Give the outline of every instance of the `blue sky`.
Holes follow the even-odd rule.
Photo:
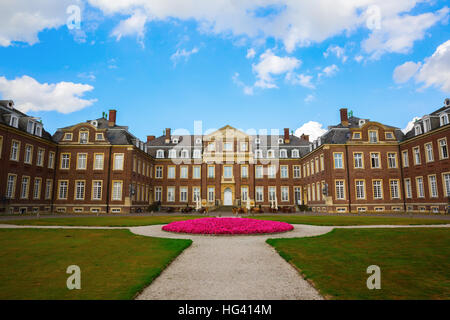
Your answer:
[[[56,128],[99,117],[107,110],[113,108],[118,110],[118,123],[130,126],[132,132],[143,140],[146,135],[160,135],[165,127],[193,129],[193,120],[203,120],[203,128],[219,128],[227,124],[244,129],[299,128],[310,120],[319,124],[302,128],[321,133],[320,124],[325,127],[339,121],[339,108],[346,107],[356,115],[403,128],[414,116],[421,116],[442,106],[444,99],[450,95],[450,37],[448,22],[449,13],[446,1],[427,1],[399,0],[395,9],[380,0],[362,0],[360,5],[348,8],[339,1],[321,0],[329,12],[320,12],[312,5],[288,0],[246,1],[229,11],[200,0],[197,8],[181,8],[179,0],[146,2],[137,0],[123,1],[121,8],[103,0],[75,1],[45,1],[45,7],[32,7],[21,5],[22,0],[15,5],[0,2],[0,94],[3,99],[14,99],[18,108],[42,118],[46,129],[53,133]],[[80,29],[69,30],[66,24],[69,15],[64,10],[72,3],[79,5],[81,12]],[[33,14],[37,12],[44,22],[52,18],[52,22],[23,26],[8,18],[15,14]]]

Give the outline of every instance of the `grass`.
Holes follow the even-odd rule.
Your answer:
[[[4,229],[0,232],[0,300],[9,299],[131,299],[144,288],[149,285],[172,260],[191,244],[191,240],[184,240],[153,238],[135,235],[127,230],[88,230]],[[68,290],[65,283],[70,274],[66,274],[66,270],[69,265],[78,265],[81,269],[81,290]]]
[[[37,219],[0,220],[0,224],[32,225],[43,226],[59,225],[62,226],[121,226],[125,227],[162,224],[166,224],[175,221],[202,218],[206,216],[117,216],[96,216],[94,217],[43,218]],[[260,216],[250,216],[249,218],[280,221],[295,224],[321,225],[325,226],[336,225],[334,226],[355,225],[404,225],[437,224],[449,224],[450,220],[427,218],[394,217],[354,216],[303,216],[281,215],[262,215]]]
[[[329,233],[320,237],[285,239],[270,239],[266,241],[275,248],[283,258],[297,267],[305,277],[311,281],[321,294],[328,298],[339,299],[450,299],[450,233],[448,229],[440,228],[426,229],[409,228],[405,229],[336,229]],[[366,285],[367,278],[371,276],[365,272],[369,265],[378,265],[381,270],[381,290],[369,290]]]

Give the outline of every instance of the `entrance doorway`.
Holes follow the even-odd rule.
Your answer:
[[[229,206],[231,206],[233,204],[232,197],[232,190],[230,188],[226,188],[224,191],[224,205]]]

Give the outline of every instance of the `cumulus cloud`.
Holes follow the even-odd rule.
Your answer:
[[[405,128],[401,131],[405,134],[411,130],[414,126],[414,122],[415,124],[416,120],[420,120],[420,118],[419,117],[415,117],[410,121],[409,121]]]
[[[324,126],[320,123],[315,121],[309,121],[297,129],[295,131],[294,135],[300,137],[302,134],[309,135],[311,141],[315,140],[322,135],[328,131],[322,127]]]
[[[171,59],[175,66],[178,62],[179,62],[179,60],[184,58],[185,61],[189,60],[189,58],[190,56],[199,52],[199,48],[195,47],[191,50],[181,49],[182,50],[178,49],[177,50],[173,55],[172,53]]]
[[[249,95],[253,95],[253,87],[245,85],[240,79],[240,77],[239,73],[236,72],[232,77],[233,82],[238,86],[243,88],[243,90],[244,94]]]
[[[423,62],[416,62],[409,61],[401,65],[396,67],[393,74],[393,78],[396,83],[404,83],[414,77],[416,83],[422,84],[422,88],[427,88],[431,86],[438,88],[443,92],[447,93],[450,92],[450,40],[449,40],[438,46],[434,53],[429,57],[425,58]]]
[[[25,75],[10,81],[4,77],[0,77],[0,92],[4,99],[11,99],[15,101],[16,107],[23,112],[34,111],[56,111],[65,114],[80,110],[91,105],[98,100],[94,99],[81,99],[86,92],[92,91],[94,87],[90,85],[70,82],[62,82],[50,84],[46,83],[40,83],[31,77]]]
[[[313,101],[315,100],[315,96],[313,94],[309,94],[304,100],[304,102],[308,103]]]
[[[256,53],[256,51],[252,48],[251,48],[247,50],[247,54],[246,57],[247,59],[251,59],[255,57]]]
[[[330,77],[334,76],[339,70],[339,68],[334,64],[329,66],[328,66],[324,68],[323,69],[318,75],[319,78],[324,77],[322,76]]]
[[[343,62],[346,62],[348,58],[345,54],[345,48],[335,45],[331,45],[333,46],[329,46],[327,49],[323,54],[325,58],[329,58],[327,57],[331,54],[334,55]]]
[[[303,74],[297,74],[293,72],[289,72],[286,76],[286,80],[290,83],[294,85],[299,85],[310,89],[314,89],[316,87],[315,86],[312,82],[312,76]]]
[[[143,47],[143,41],[145,33],[145,25],[147,21],[147,16],[140,10],[136,10],[129,18],[121,21],[114,29],[111,34],[112,36],[116,37],[117,42],[124,36],[136,36],[139,42]]]

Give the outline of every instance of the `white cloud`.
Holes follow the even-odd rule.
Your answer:
[[[443,92],[448,93],[450,92],[450,40],[449,40],[438,46],[434,53],[429,57],[425,58],[423,62],[417,62],[417,63],[410,61],[396,67],[393,74],[394,81],[398,83],[402,83],[406,82],[412,78],[414,78],[416,83],[422,84],[422,88],[427,88],[431,86],[438,88]]]
[[[420,118],[419,117],[415,117],[410,121],[408,122],[407,126],[401,131],[405,134],[411,130],[414,126],[414,124],[416,120],[420,120]]]
[[[393,74],[393,78],[396,83],[404,83],[406,82],[414,76],[421,65],[421,63],[415,63],[411,61],[408,61],[401,65],[396,67]]]
[[[120,22],[114,29],[111,34],[112,36],[116,37],[117,42],[124,36],[136,36],[139,42],[143,47],[143,41],[145,33],[145,25],[147,21],[148,16],[140,10],[136,10],[129,18]]]
[[[177,49],[177,51],[173,54],[172,55],[170,59],[171,59],[175,66],[178,63],[180,59],[184,58],[186,62],[189,58],[190,56],[199,52],[199,49],[196,47],[195,46],[192,50],[188,51],[183,48],[184,49]]]
[[[252,65],[254,74],[255,73],[258,80],[254,83],[256,87],[265,88],[276,88],[275,79],[274,81],[273,76],[279,75],[291,72],[297,68],[301,65],[301,61],[293,57],[280,57],[275,55],[272,50],[268,49],[264,53],[260,55],[259,62]]]
[[[313,43],[318,43],[337,35],[348,35],[357,30],[367,28],[366,22],[370,17],[370,12],[366,9],[374,7],[378,8],[381,15],[381,28],[373,31],[364,44],[365,51],[377,57],[386,52],[406,52],[416,40],[422,39],[427,29],[443,19],[445,15],[444,11],[436,13],[427,13],[414,16],[410,14],[417,4],[424,0],[398,0],[394,1],[378,0],[322,0],[310,1],[288,0],[265,0],[261,1],[251,0],[238,1],[232,0],[197,0],[193,6],[192,1],[180,0],[123,0],[119,1],[101,0],[87,0],[91,5],[100,9],[106,14],[132,14],[137,8],[147,15],[147,20],[166,21],[172,19],[197,21],[201,31],[217,34],[231,35],[238,39],[245,37],[256,39],[273,38],[282,42],[288,53],[301,46],[307,46]],[[258,15],[256,11],[270,7],[277,7],[274,13],[264,16]]]
[[[240,87],[244,88],[243,89],[244,94],[249,95],[253,95],[253,87],[245,85],[240,79],[240,77],[239,73],[236,72],[232,77],[233,82]]]
[[[94,99],[89,100],[81,98],[85,93],[95,89],[91,85],[68,82],[62,82],[50,84],[46,83],[40,83],[31,77],[25,75],[10,81],[4,77],[0,77],[0,92],[4,99],[11,99],[15,101],[16,107],[23,112],[34,111],[56,111],[65,114],[80,110],[91,105],[98,100]]]
[[[313,94],[309,94],[304,100],[304,102],[308,103],[313,101],[315,100],[315,96]]]
[[[362,55],[358,55],[354,57],[354,60],[359,63],[363,60],[363,56]]]
[[[329,46],[325,52],[323,54],[326,59],[330,54],[336,55],[335,56],[339,59],[343,62],[343,63],[347,61],[348,57],[345,54],[345,48],[335,45],[333,46]]]
[[[339,70],[339,68],[334,64],[323,68],[322,72],[318,74],[318,77],[321,78],[322,76],[331,77],[335,75]]]
[[[91,81],[95,81],[96,77],[93,72],[80,72],[82,73],[78,73],[77,75],[79,78],[86,79]]]
[[[256,51],[252,48],[251,48],[247,50],[247,54],[246,57],[247,59],[251,59],[255,57],[256,53]]]
[[[328,131],[325,129],[323,129],[323,125],[315,121],[309,121],[301,126],[300,128],[296,129],[294,135],[299,137],[303,134],[309,135],[311,141],[315,140],[322,135]]]
[[[286,80],[292,84],[295,85],[300,85],[307,88],[313,89],[316,87],[315,86],[312,82],[312,76],[308,75],[301,74],[297,74],[293,72],[289,72],[286,76]]]

